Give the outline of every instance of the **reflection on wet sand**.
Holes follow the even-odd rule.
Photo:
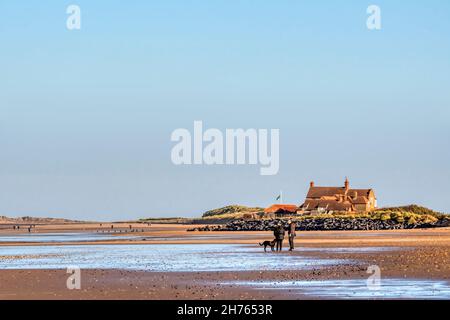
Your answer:
[[[439,280],[401,279],[380,279],[380,287],[372,287],[368,285],[366,279],[346,279],[344,280],[324,280],[302,281],[287,281],[245,282],[234,282],[222,283],[225,285],[234,285],[247,287],[251,287],[257,290],[288,290],[293,294],[305,295],[307,296],[332,299],[450,299],[450,286],[448,282]]]
[[[254,246],[240,245],[200,244],[191,245],[181,244],[171,244],[167,245],[91,245],[87,246],[79,245],[53,246],[16,246],[2,248],[2,258],[0,262],[0,269],[60,269],[72,265],[87,269],[123,269],[157,271],[189,272],[194,271],[235,271],[304,269],[334,264],[343,264],[352,262],[341,259],[319,259],[297,255],[290,255],[286,252],[279,254],[266,254]],[[8,256],[22,256],[20,260],[12,258],[8,260]]]

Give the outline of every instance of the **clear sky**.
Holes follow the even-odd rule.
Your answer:
[[[318,185],[341,185],[347,175],[353,187],[374,187],[381,206],[415,203],[450,212],[450,2],[446,0],[414,1],[313,1],[199,0],[129,1],[30,1],[0,0],[0,215],[17,216],[29,215],[101,220],[128,219],[152,216],[197,216],[206,210],[228,204],[268,206],[282,189],[286,203],[302,204],[311,179]],[[170,159],[170,133],[177,128],[192,128],[194,120],[202,120],[205,128],[280,128],[280,172],[274,176],[260,176],[258,166],[174,166]],[[372,3],[381,7],[382,30],[372,32],[366,28],[367,8]],[[81,30],[68,31],[66,9],[72,3],[81,7]]]

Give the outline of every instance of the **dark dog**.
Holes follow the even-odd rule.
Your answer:
[[[274,249],[276,242],[275,240],[271,241],[264,241],[263,243],[259,243],[260,246],[264,246],[264,250],[266,253],[266,249],[269,245],[271,247],[271,251],[274,251]]]

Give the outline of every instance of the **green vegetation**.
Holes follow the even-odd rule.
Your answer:
[[[145,218],[139,219],[139,222],[146,223],[153,223],[158,224],[156,223],[165,224],[187,224],[192,222],[192,219],[188,218],[174,217],[170,217],[166,218]]]
[[[286,216],[285,218],[293,218],[297,220],[311,219],[327,219],[331,218],[352,220],[353,219],[368,219],[386,221],[394,221],[398,223],[406,223],[410,224],[421,223],[432,223],[449,216],[418,205],[409,205],[405,206],[380,208],[372,212],[359,212],[355,213],[339,212],[334,212],[331,214],[299,215]],[[225,207],[212,210],[205,212],[202,216],[202,220],[217,219],[229,220],[240,219],[269,219],[269,217],[264,217],[263,212],[263,208],[254,208],[237,205],[231,205]]]
[[[296,220],[313,219],[330,219],[330,218],[351,220],[356,219],[366,219],[386,221],[395,221],[396,223],[417,224],[423,224],[434,223],[439,220],[446,219],[450,220],[450,216],[432,210],[427,208],[416,205],[410,205],[406,206],[381,208],[371,212],[356,212],[352,213],[344,212],[334,212],[330,214],[299,215],[285,216],[284,219],[292,218]],[[241,219],[248,220],[259,220],[272,219],[274,216],[264,216],[264,208],[254,207],[250,207],[238,205],[230,205],[221,208],[210,210],[204,213],[201,218],[193,219],[177,217],[169,218],[154,218],[140,219],[139,221],[144,223],[149,222],[153,223],[174,224],[204,224],[212,223],[215,224],[226,223],[232,220],[237,220]]]
[[[238,205],[230,205],[224,207],[207,211],[203,213],[202,218],[214,217],[215,218],[240,218],[245,215],[252,215],[260,213],[264,211],[264,208],[254,207],[250,207]]]
[[[442,213],[432,210],[428,208],[416,205],[409,205],[405,206],[380,208],[369,214],[371,219],[394,220],[400,223],[406,222],[407,224],[426,223],[433,223],[437,221],[449,217]]]
[[[374,211],[375,212],[390,212],[407,213],[411,213],[419,215],[430,215],[435,217],[438,218],[445,216],[443,213],[437,212],[428,208],[412,204],[413,205],[409,205],[397,207],[391,207],[381,208]]]
[[[441,217],[436,215],[426,214],[420,214],[412,212],[406,211],[376,211],[371,214],[370,218],[375,220],[379,219],[384,221],[387,220],[394,220],[399,223],[405,222],[409,224],[422,223],[432,223],[438,221]]]
[[[368,219],[386,221],[394,221],[398,223],[417,224],[417,223],[424,224],[437,222],[438,220],[450,218],[449,216],[418,205],[407,205],[409,206],[393,207],[381,208],[371,212],[352,213],[340,212],[335,212],[331,214],[309,215],[304,215],[296,219],[301,220],[310,218],[317,219],[335,218],[342,219]]]

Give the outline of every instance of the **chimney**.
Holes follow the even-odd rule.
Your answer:
[[[349,182],[347,176],[344,184],[346,192],[349,188]]]
[[[314,181],[311,181],[310,184],[310,188],[314,187]]]

